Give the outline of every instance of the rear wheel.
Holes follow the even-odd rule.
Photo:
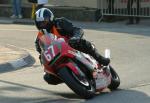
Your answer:
[[[120,79],[118,75],[114,69],[110,66],[110,71],[112,76],[111,80],[111,84],[107,87],[111,90],[114,90],[118,88],[120,84]]]
[[[70,88],[78,95],[81,96],[81,97],[86,99],[91,98],[95,95],[95,84],[94,80],[89,80],[89,77],[88,79],[85,75],[85,77],[81,77],[77,75],[69,69],[67,68],[63,68],[59,70],[59,74],[60,76],[68,86]]]

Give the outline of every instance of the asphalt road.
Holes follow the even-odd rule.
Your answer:
[[[72,92],[65,84],[54,86],[46,84],[42,78],[43,72],[42,68],[38,60],[35,64],[31,67],[24,68],[16,71],[4,73],[0,73],[0,102],[5,103],[47,103],[69,103],[73,102],[100,103],[98,102],[105,103],[142,103],[140,102],[146,103],[150,103],[150,74],[149,76],[150,71],[149,67],[150,59],[150,45],[149,47],[150,41],[150,36],[149,32],[150,32],[149,26],[145,25],[138,25],[127,26],[121,23],[103,23],[99,24],[95,23],[87,23],[75,22],[75,26],[76,25],[83,27],[85,31],[85,38],[94,43],[98,49],[101,54],[103,54],[105,48],[109,48],[111,51],[111,65],[115,68],[119,75],[121,79],[121,84],[118,91],[108,92],[107,91],[103,93],[99,94],[94,98],[90,100],[85,100],[81,99]],[[34,46],[34,42],[36,35],[37,30],[34,26],[30,25],[22,25],[2,24],[0,27],[0,44],[9,44],[14,45],[18,47],[26,49],[28,51],[37,59],[38,55],[35,51]]]

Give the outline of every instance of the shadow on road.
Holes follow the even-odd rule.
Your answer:
[[[89,100],[80,99],[78,96],[73,93],[63,93],[55,92],[50,90],[46,90],[30,86],[28,86],[16,83],[6,81],[2,80],[0,80],[0,84],[4,84],[6,86],[0,86],[0,93],[1,91],[0,97],[0,101],[4,103],[9,103],[11,100],[11,103],[19,102],[27,101],[24,103],[28,103],[28,101],[34,101],[34,103],[54,103],[52,102],[59,103],[59,102],[66,103],[149,103],[150,101],[150,97],[146,94],[143,92],[138,91],[134,90],[119,90],[108,93],[102,93]]]
[[[110,93],[105,94],[107,93],[105,93],[98,95],[94,98],[90,100],[86,101],[86,103],[94,103],[92,102],[97,103],[149,103],[150,101],[150,97],[146,94],[143,92],[138,91],[134,90],[116,90],[118,91],[114,91]]]
[[[80,101],[80,97],[75,94],[72,92],[67,93],[65,92],[66,93],[59,92],[56,90],[58,92],[55,92],[55,90],[51,90],[41,89],[39,84],[39,88],[31,86],[19,84],[20,83],[15,83],[7,81],[1,80],[0,81],[0,93],[1,91],[0,97],[0,101],[3,103],[16,103],[17,100],[17,103],[23,103],[21,102],[29,103],[27,102],[33,103],[31,102],[36,103],[49,103],[49,102],[51,103],[56,102],[54,103],[58,102],[59,103],[60,101],[64,103],[77,103],[75,102]]]

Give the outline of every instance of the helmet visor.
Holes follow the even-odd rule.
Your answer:
[[[38,23],[36,24],[39,29],[47,29],[48,23],[48,21],[38,21],[40,22],[36,22]]]

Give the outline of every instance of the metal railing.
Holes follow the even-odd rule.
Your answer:
[[[101,11],[103,15],[109,15],[124,16],[129,16],[144,17],[150,17],[150,0],[99,0],[99,4],[98,7]]]

